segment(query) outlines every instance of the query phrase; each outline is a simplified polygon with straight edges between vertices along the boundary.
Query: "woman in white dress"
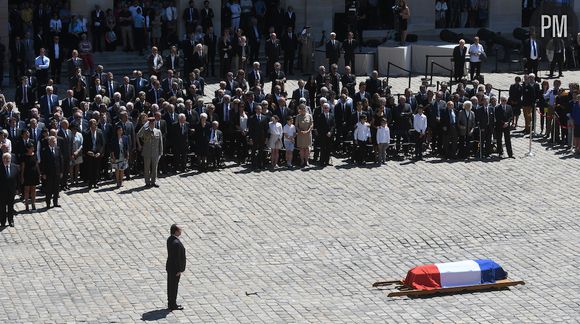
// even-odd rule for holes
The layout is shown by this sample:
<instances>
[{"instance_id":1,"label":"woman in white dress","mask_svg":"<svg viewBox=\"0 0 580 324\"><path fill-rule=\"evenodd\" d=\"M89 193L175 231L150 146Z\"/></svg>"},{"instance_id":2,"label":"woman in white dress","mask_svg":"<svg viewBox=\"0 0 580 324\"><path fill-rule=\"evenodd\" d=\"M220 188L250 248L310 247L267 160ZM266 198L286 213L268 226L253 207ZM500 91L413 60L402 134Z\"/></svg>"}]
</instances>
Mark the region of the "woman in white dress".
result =
<instances>
[{"instance_id":1,"label":"woman in white dress","mask_svg":"<svg viewBox=\"0 0 580 324\"><path fill-rule=\"evenodd\" d=\"M294 125L293 126L294 121L292 116L288 116L286 119L286 125L283 127L284 145L286 152L285 157L288 168L292 168L292 162L296 133L296 129Z\"/></svg>"},{"instance_id":2,"label":"woman in white dress","mask_svg":"<svg viewBox=\"0 0 580 324\"><path fill-rule=\"evenodd\" d=\"M281 123L279 123L279 119L277 115L273 115L269 124L269 135L268 146L271 150L271 168L275 168L279 158L279 151L282 147L282 141L283 131Z\"/></svg>"}]
</instances>

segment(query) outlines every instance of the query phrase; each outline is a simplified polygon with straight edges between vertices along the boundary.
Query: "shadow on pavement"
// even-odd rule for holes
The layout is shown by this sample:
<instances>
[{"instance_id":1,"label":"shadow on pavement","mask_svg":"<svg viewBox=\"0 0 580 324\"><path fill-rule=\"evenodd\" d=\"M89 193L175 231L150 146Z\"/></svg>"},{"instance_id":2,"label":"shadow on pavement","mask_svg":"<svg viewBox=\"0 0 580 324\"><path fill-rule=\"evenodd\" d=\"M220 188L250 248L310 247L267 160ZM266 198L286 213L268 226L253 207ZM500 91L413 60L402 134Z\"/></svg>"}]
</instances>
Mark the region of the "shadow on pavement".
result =
<instances>
[{"instance_id":1,"label":"shadow on pavement","mask_svg":"<svg viewBox=\"0 0 580 324\"><path fill-rule=\"evenodd\" d=\"M163 309L159 309L147 312L142 314L142 316L141 320L146 321L156 321L161 319L165 319L170 312L171 314L171 311L166 308L161 308Z\"/></svg>"}]
</instances>

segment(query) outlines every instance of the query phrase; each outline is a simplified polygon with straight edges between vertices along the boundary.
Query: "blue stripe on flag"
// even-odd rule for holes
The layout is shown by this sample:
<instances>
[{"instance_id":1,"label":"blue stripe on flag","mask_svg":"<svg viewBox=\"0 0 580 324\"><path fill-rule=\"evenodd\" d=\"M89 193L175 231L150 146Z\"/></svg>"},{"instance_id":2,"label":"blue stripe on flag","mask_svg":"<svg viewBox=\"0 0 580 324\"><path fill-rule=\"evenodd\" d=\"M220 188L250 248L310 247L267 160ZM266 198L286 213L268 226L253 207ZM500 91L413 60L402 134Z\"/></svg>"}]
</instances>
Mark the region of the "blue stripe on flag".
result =
<instances>
[{"instance_id":1,"label":"blue stripe on flag","mask_svg":"<svg viewBox=\"0 0 580 324\"><path fill-rule=\"evenodd\" d=\"M494 283L495 281L507 278L507 272L504 271L502 267L495 262L491 260L487 259L482 259L478 260L474 260L479 266L481 270L481 283Z\"/></svg>"}]
</instances>

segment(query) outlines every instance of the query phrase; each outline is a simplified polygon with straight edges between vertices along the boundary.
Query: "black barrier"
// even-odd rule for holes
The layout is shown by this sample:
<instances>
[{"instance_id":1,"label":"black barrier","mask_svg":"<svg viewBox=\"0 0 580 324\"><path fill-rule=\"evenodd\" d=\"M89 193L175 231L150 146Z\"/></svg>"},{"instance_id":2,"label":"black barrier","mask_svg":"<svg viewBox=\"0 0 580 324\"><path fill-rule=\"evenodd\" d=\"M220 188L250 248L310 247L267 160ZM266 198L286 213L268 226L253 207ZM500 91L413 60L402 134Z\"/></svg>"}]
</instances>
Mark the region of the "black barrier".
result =
<instances>
[{"instance_id":1,"label":"black barrier","mask_svg":"<svg viewBox=\"0 0 580 324\"><path fill-rule=\"evenodd\" d=\"M454 57L451 55L426 55L425 58L425 79L428 79L429 77L429 73L428 75L429 69L428 71L429 65L429 58L434 58L436 57L443 58L447 57L450 58Z\"/></svg>"},{"instance_id":2,"label":"black barrier","mask_svg":"<svg viewBox=\"0 0 580 324\"><path fill-rule=\"evenodd\" d=\"M446 67L434 61L431 61L430 72L430 85L433 85L433 69L434 65L447 71L450 73L450 80L449 85L451 85L453 81L453 70Z\"/></svg>"},{"instance_id":3,"label":"black barrier","mask_svg":"<svg viewBox=\"0 0 580 324\"><path fill-rule=\"evenodd\" d=\"M412 76L411 75L411 71L395 64L388 62L387 69L387 73L386 82L387 86L389 85L390 71L390 69L391 65L399 69L408 73L408 86L410 89L411 85L411 80Z\"/></svg>"}]
</instances>

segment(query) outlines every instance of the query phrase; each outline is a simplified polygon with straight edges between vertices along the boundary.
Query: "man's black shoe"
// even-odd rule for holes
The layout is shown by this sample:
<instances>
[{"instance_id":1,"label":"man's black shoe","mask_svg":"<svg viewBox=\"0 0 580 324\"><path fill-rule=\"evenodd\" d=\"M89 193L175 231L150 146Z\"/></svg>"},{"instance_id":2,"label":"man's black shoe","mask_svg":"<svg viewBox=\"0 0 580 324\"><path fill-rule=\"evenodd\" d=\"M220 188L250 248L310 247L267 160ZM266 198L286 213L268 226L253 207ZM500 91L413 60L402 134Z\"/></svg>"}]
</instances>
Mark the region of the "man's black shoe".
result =
<instances>
[{"instance_id":1,"label":"man's black shoe","mask_svg":"<svg viewBox=\"0 0 580 324\"><path fill-rule=\"evenodd\" d=\"M176 306L172 306L168 308L170 311L177 310L183 310L184 308L183 306L179 305L174 305Z\"/></svg>"}]
</instances>

